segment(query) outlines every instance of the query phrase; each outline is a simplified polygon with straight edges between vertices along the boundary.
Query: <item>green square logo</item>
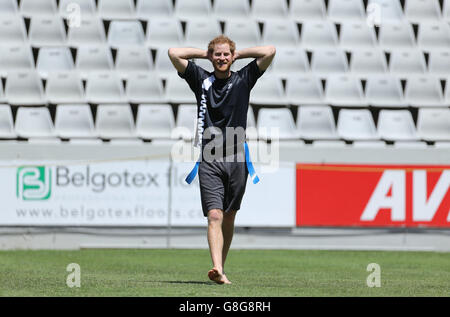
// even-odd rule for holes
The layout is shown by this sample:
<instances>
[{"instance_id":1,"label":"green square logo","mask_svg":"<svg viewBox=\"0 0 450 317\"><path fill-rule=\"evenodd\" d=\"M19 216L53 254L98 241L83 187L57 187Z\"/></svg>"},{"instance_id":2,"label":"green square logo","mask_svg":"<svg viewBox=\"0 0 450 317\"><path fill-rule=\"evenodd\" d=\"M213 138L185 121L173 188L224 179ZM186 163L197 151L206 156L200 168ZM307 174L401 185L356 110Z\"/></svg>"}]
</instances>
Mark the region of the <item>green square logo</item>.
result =
<instances>
[{"instance_id":1,"label":"green square logo","mask_svg":"<svg viewBox=\"0 0 450 317\"><path fill-rule=\"evenodd\" d=\"M44 166L22 166L17 169L16 193L17 198L24 200L47 200L51 195L51 169Z\"/></svg>"}]
</instances>

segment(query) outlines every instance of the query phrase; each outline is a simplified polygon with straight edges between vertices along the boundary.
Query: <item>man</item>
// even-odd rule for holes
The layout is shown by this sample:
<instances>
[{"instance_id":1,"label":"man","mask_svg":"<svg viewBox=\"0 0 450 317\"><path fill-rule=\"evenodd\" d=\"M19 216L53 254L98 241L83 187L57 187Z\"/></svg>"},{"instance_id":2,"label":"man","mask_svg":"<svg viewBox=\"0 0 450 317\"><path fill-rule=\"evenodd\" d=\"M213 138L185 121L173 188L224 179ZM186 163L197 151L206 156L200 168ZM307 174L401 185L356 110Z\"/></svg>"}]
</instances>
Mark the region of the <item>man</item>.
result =
<instances>
[{"instance_id":1,"label":"man","mask_svg":"<svg viewBox=\"0 0 450 317\"><path fill-rule=\"evenodd\" d=\"M198 106L198 120L196 140L202 147L202 157L198 164L199 179L203 213L208 218L208 228L207 235L213 267L208 273L208 278L219 284L231 284L224 272L224 265L233 236L235 216L240 207L241 201L244 194L248 175L254 170L243 152L245 141L245 133L250 92L257 80L269 66L276 53L275 46L265 46L248 48L237 51L234 42L225 36L221 35L212 40L209 44L207 50L195 48L170 48L168 52L170 58L180 77L186 80L196 97ZM188 60L200 58L209 59L213 66L214 72L210 73ZM237 72L231 72L231 66L235 60L242 58L256 58L250 63ZM238 143L234 144L234 135L229 136L228 129L242 130L244 133L238 134ZM213 159L206 158L213 155ZM209 142L213 135L215 138ZM193 172L195 177L196 168Z\"/></svg>"}]
</instances>

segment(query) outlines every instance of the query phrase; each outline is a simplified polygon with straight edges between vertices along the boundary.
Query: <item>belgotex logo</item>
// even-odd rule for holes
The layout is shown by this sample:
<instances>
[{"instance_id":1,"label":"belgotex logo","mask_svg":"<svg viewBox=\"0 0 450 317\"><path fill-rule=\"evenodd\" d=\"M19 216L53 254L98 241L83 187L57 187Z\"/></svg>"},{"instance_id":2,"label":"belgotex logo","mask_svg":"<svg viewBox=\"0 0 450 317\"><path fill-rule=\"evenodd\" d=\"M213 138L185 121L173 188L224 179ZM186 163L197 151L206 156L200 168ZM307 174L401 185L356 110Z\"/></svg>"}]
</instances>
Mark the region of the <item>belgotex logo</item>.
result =
<instances>
[{"instance_id":1,"label":"belgotex logo","mask_svg":"<svg viewBox=\"0 0 450 317\"><path fill-rule=\"evenodd\" d=\"M16 194L19 199L26 200L47 200L51 195L51 172L50 168L43 166L22 166L17 169Z\"/></svg>"}]
</instances>

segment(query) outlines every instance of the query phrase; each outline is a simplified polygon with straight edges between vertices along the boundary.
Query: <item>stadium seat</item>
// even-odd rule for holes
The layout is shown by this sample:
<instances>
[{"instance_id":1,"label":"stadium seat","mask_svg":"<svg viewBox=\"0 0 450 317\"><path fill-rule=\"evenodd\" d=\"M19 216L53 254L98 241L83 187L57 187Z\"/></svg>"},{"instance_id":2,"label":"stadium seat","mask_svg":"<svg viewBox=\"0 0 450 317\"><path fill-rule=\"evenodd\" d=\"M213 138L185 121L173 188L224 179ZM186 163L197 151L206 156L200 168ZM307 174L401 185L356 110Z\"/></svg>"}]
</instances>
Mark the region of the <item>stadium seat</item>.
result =
<instances>
[{"instance_id":1,"label":"stadium seat","mask_svg":"<svg viewBox=\"0 0 450 317\"><path fill-rule=\"evenodd\" d=\"M439 0L406 0L404 9L406 18L413 23L417 23L425 21L435 21L441 19L441 12L439 2Z\"/></svg>"},{"instance_id":2,"label":"stadium seat","mask_svg":"<svg viewBox=\"0 0 450 317\"><path fill-rule=\"evenodd\" d=\"M434 143L434 146L435 148L450 149L450 141L438 141Z\"/></svg>"},{"instance_id":3,"label":"stadium seat","mask_svg":"<svg viewBox=\"0 0 450 317\"><path fill-rule=\"evenodd\" d=\"M33 70L34 64L33 54L30 46L26 45L0 45L0 76L6 77L8 71L22 71Z\"/></svg>"},{"instance_id":4,"label":"stadium seat","mask_svg":"<svg viewBox=\"0 0 450 317\"><path fill-rule=\"evenodd\" d=\"M385 54L382 50L374 48L375 49L357 49L351 51L350 68L351 73L361 76L367 76L367 74L383 74L387 72L388 68Z\"/></svg>"},{"instance_id":5,"label":"stadium seat","mask_svg":"<svg viewBox=\"0 0 450 317\"><path fill-rule=\"evenodd\" d=\"M207 44L214 38L219 35L222 34L219 22L214 19L194 19L187 21L186 26L185 41L184 45L190 47L194 47L206 49Z\"/></svg>"},{"instance_id":6,"label":"stadium seat","mask_svg":"<svg viewBox=\"0 0 450 317\"><path fill-rule=\"evenodd\" d=\"M250 14L250 6L248 0L214 0L213 13L219 20L225 19L224 20L231 18L247 18Z\"/></svg>"},{"instance_id":7,"label":"stadium seat","mask_svg":"<svg viewBox=\"0 0 450 317\"><path fill-rule=\"evenodd\" d=\"M251 105L249 105L247 114L247 118L246 135L247 140L257 140L258 138L258 134L256 126L256 121L254 113L253 108Z\"/></svg>"},{"instance_id":8,"label":"stadium seat","mask_svg":"<svg viewBox=\"0 0 450 317\"><path fill-rule=\"evenodd\" d=\"M362 21L366 18L363 0L329 0L328 5L328 17L333 21L338 23L348 21Z\"/></svg>"},{"instance_id":9,"label":"stadium seat","mask_svg":"<svg viewBox=\"0 0 450 317\"><path fill-rule=\"evenodd\" d=\"M439 79L435 77L431 76L409 76L406 83L405 92L405 101L412 106L444 106L444 100L443 93Z\"/></svg>"},{"instance_id":10,"label":"stadium seat","mask_svg":"<svg viewBox=\"0 0 450 317\"><path fill-rule=\"evenodd\" d=\"M98 104L97 109L95 127L97 135L103 139L126 138L131 138L136 137L135 128L131 106L128 104Z\"/></svg>"},{"instance_id":11,"label":"stadium seat","mask_svg":"<svg viewBox=\"0 0 450 317\"><path fill-rule=\"evenodd\" d=\"M383 141L380 140L376 141L355 141L352 143L352 147L355 148L386 148L386 143Z\"/></svg>"},{"instance_id":12,"label":"stadium seat","mask_svg":"<svg viewBox=\"0 0 450 317\"><path fill-rule=\"evenodd\" d=\"M135 17L134 0L99 0L97 5L98 9L98 16L103 19L107 20L122 19L131 19Z\"/></svg>"},{"instance_id":13,"label":"stadium seat","mask_svg":"<svg viewBox=\"0 0 450 317\"><path fill-rule=\"evenodd\" d=\"M332 105L341 106L364 106L366 103L365 97L363 91L362 84L359 78L349 75L329 75L327 78L325 90L325 98L327 103Z\"/></svg>"},{"instance_id":14,"label":"stadium seat","mask_svg":"<svg viewBox=\"0 0 450 317\"><path fill-rule=\"evenodd\" d=\"M76 61L76 68L80 73L83 79L87 78L91 72L106 71L113 70L114 66L113 59L111 51L109 47L105 45L99 45L95 46L89 45L83 45L78 48L77 52Z\"/></svg>"},{"instance_id":15,"label":"stadium seat","mask_svg":"<svg viewBox=\"0 0 450 317\"><path fill-rule=\"evenodd\" d=\"M36 137L40 138L53 137L55 136L54 126L51 118L49 109L46 107L19 107L16 114L15 129L16 134L20 137L25 138L32 138Z\"/></svg>"},{"instance_id":16,"label":"stadium seat","mask_svg":"<svg viewBox=\"0 0 450 317\"><path fill-rule=\"evenodd\" d=\"M197 65L201 67L205 70L209 72L213 72L214 71L212 63L208 59L198 58L200 59L195 59L194 62ZM232 71L234 71L234 68L232 68ZM233 62L233 64L232 67L234 64ZM172 71L173 73L173 68Z\"/></svg>"},{"instance_id":17,"label":"stadium seat","mask_svg":"<svg viewBox=\"0 0 450 317\"><path fill-rule=\"evenodd\" d=\"M9 16L18 14L19 11L18 8L17 0L1 0L0 3L0 15L2 15Z\"/></svg>"},{"instance_id":18,"label":"stadium seat","mask_svg":"<svg viewBox=\"0 0 450 317\"><path fill-rule=\"evenodd\" d=\"M401 82L399 78L392 75L372 75L367 78L366 87L366 100L369 105L377 107L398 107L407 106L407 105L404 99L402 87Z\"/></svg>"},{"instance_id":19,"label":"stadium seat","mask_svg":"<svg viewBox=\"0 0 450 317\"><path fill-rule=\"evenodd\" d=\"M424 140L429 141L450 141L450 108L419 108L418 114L417 125L417 132L419 137Z\"/></svg>"},{"instance_id":20,"label":"stadium seat","mask_svg":"<svg viewBox=\"0 0 450 317\"><path fill-rule=\"evenodd\" d=\"M311 65L311 70L314 74L323 78L330 74L340 74L348 72L348 65L346 55L344 51L340 49L317 49L312 52Z\"/></svg>"},{"instance_id":21,"label":"stadium seat","mask_svg":"<svg viewBox=\"0 0 450 317\"><path fill-rule=\"evenodd\" d=\"M170 76L176 74L177 74L177 72L172 63L168 55L168 49L170 48L166 47L168 48L161 48L157 50L155 60L155 70L161 78L165 79Z\"/></svg>"},{"instance_id":22,"label":"stadium seat","mask_svg":"<svg viewBox=\"0 0 450 317\"><path fill-rule=\"evenodd\" d=\"M347 147L346 143L342 140L315 140L314 142L313 140L312 147L315 148L343 148Z\"/></svg>"},{"instance_id":23,"label":"stadium seat","mask_svg":"<svg viewBox=\"0 0 450 317\"><path fill-rule=\"evenodd\" d=\"M247 47L251 47L259 45L261 40L258 24L256 21L250 18L244 19L246 20L228 19L225 21L224 34L232 39L236 44L238 46L242 48Z\"/></svg>"},{"instance_id":24,"label":"stadium seat","mask_svg":"<svg viewBox=\"0 0 450 317\"><path fill-rule=\"evenodd\" d=\"M122 82L115 72L93 72L88 75L86 86L86 98L88 102L97 104L102 103L118 103L125 102L126 98Z\"/></svg>"},{"instance_id":25,"label":"stadium seat","mask_svg":"<svg viewBox=\"0 0 450 317\"><path fill-rule=\"evenodd\" d=\"M287 101L291 104L295 105L306 104L324 104L324 94L321 82L317 76L313 75L306 75L292 75L287 78L286 87L286 91Z\"/></svg>"},{"instance_id":26,"label":"stadium seat","mask_svg":"<svg viewBox=\"0 0 450 317\"><path fill-rule=\"evenodd\" d=\"M324 0L290 0L289 13L291 18L299 22L307 20L322 20L326 18L326 8Z\"/></svg>"},{"instance_id":27,"label":"stadium seat","mask_svg":"<svg viewBox=\"0 0 450 317\"><path fill-rule=\"evenodd\" d=\"M250 103L254 104L265 105L283 105L287 104L282 84L281 79L274 75L271 76L264 76L258 79L257 83L254 86L250 95Z\"/></svg>"},{"instance_id":28,"label":"stadium seat","mask_svg":"<svg viewBox=\"0 0 450 317\"><path fill-rule=\"evenodd\" d=\"M279 18L283 19L288 16L288 8L286 0L252 0L251 13L255 19Z\"/></svg>"},{"instance_id":29,"label":"stadium seat","mask_svg":"<svg viewBox=\"0 0 450 317\"><path fill-rule=\"evenodd\" d=\"M105 30L103 25L100 19L81 16L80 27L68 27L67 39L68 45L75 47L82 45L93 45L106 44L106 39Z\"/></svg>"},{"instance_id":30,"label":"stadium seat","mask_svg":"<svg viewBox=\"0 0 450 317\"><path fill-rule=\"evenodd\" d=\"M139 137L146 139L170 139L172 131L175 127L175 120L171 105L163 104L153 105L147 104L140 104L138 107L136 122L136 132Z\"/></svg>"},{"instance_id":31,"label":"stadium seat","mask_svg":"<svg viewBox=\"0 0 450 317\"><path fill-rule=\"evenodd\" d=\"M116 146L133 146L140 145L144 144L144 141L138 138L121 138L117 139L111 139L108 143L109 145Z\"/></svg>"},{"instance_id":32,"label":"stadium seat","mask_svg":"<svg viewBox=\"0 0 450 317\"><path fill-rule=\"evenodd\" d=\"M349 140L375 140L379 139L375 125L371 113L368 109L341 109L339 112L337 124L337 130L338 134L342 139Z\"/></svg>"},{"instance_id":33,"label":"stadium seat","mask_svg":"<svg viewBox=\"0 0 450 317\"><path fill-rule=\"evenodd\" d=\"M377 41L374 28L368 26L366 22L342 22L341 26L340 37L340 43L341 47L345 49L350 50L357 48L373 48L377 45Z\"/></svg>"},{"instance_id":34,"label":"stadium seat","mask_svg":"<svg viewBox=\"0 0 450 317\"><path fill-rule=\"evenodd\" d=\"M235 60L231 67L232 72L233 71L237 71L241 69L246 66L254 60L253 58L244 58L246 59L241 59ZM270 68L270 67L265 71L268 72Z\"/></svg>"},{"instance_id":35,"label":"stadium seat","mask_svg":"<svg viewBox=\"0 0 450 317\"><path fill-rule=\"evenodd\" d=\"M191 90L186 81L178 76L175 70L172 74L168 75L166 83L165 91L166 95L165 97L168 102L181 104L182 103L195 103L196 99L194 94Z\"/></svg>"},{"instance_id":36,"label":"stadium seat","mask_svg":"<svg viewBox=\"0 0 450 317\"><path fill-rule=\"evenodd\" d=\"M450 77L448 77L446 78L446 82L444 94L444 105L450 106ZM449 73L447 73L447 77L448 76Z\"/></svg>"},{"instance_id":37,"label":"stadium seat","mask_svg":"<svg viewBox=\"0 0 450 317\"><path fill-rule=\"evenodd\" d=\"M97 9L95 0L60 0L59 5L59 13L61 17L67 18L71 15L78 12L79 7L80 18L83 16L87 16L94 17L97 13Z\"/></svg>"},{"instance_id":38,"label":"stadium seat","mask_svg":"<svg viewBox=\"0 0 450 317\"><path fill-rule=\"evenodd\" d=\"M0 79L0 103L5 102L7 101L4 93L3 86L3 84Z\"/></svg>"},{"instance_id":39,"label":"stadium seat","mask_svg":"<svg viewBox=\"0 0 450 317\"><path fill-rule=\"evenodd\" d=\"M337 134L335 122L331 107L323 105L303 105L298 108L297 117L297 125L299 133L301 138L306 139L310 139L314 140L321 139L326 139L330 140L339 138Z\"/></svg>"},{"instance_id":40,"label":"stadium seat","mask_svg":"<svg viewBox=\"0 0 450 317\"><path fill-rule=\"evenodd\" d=\"M150 0L152 1L144 0L137 0L136 7L136 15L138 19L151 21L154 18L164 17L169 17L173 15L173 5L172 1L162 0Z\"/></svg>"},{"instance_id":41,"label":"stadium seat","mask_svg":"<svg viewBox=\"0 0 450 317\"><path fill-rule=\"evenodd\" d=\"M0 43L11 45L18 45L27 44L27 35L24 20L21 16L12 16L0 15Z\"/></svg>"},{"instance_id":42,"label":"stadium seat","mask_svg":"<svg viewBox=\"0 0 450 317\"><path fill-rule=\"evenodd\" d=\"M416 140L417 138L415 125L410 111L406 110L388 110L384 109L380 111L378 119L378 132L381 138L385 140L391 141L408 140Z\"/></svg>"},{"instance_id":43,"label":"stadium seat","mask_svg":"<svg viewBox=\"0 0 450 317\"><path fill-rule=\"evenodd\" d=\"M182 20L197 19L201 20L210 15L212 10L211 6L211 2L208 0L176 0L174 10L174 15L178 18Z\"/></svg>"},{"instance_id":44,"label":"stadium seat","mask_svg":"<svg viewBox=\"0 0 450 317\"><path fill-rule=\"evenodd\" d=\"M192 140L195 136L194 134L196 130L197 118L197 105L193 104L181 104L178 106L178 110L176 118L176 126L172 133L172 138L180 138L184 140Z\"/></svg>"},{"instance_id":45,"label":"stadium seat","mask_svg":"<svg viewBox=\"0 0 450 317\"><path fill-rule=\"evenodd\" d=\"M424 74L427 72L427 68L425 58L423 53L421 50L413 49L406 50L396 50L392 51L390 59L390 72L395 75L406 78L407 77L414 74Z\"/></svg>"},{"instance_id":46,"label":"stadium seat","mask_svg":"<svg viewBox=\"0 0 450 317\"><path fill-rule=\"evenodd\" d=\"M145 37L143 27L141 23L137 20L113 20L110 24L108 34L108 43L111 47L115 48L119 48L124 46L145 45Z\"/></svg>"},{"instance_id":47,"label":"stadium seat","mask_svg":"<svg viewBox=\"0 0 450 317\"><path fill-rule=\"evenodd\" d=\"M404 19L404 15L400 0L369 0L368 5L368 11L374 7L378 8L381 25L383 25L386 23L402 21ZM374 11L374 15L378 13Z\"/></svg>"},{"instance_id":48,"label":"stadium seat","mask_svg":"<svg viewBox=\"0 0 450 317\"><path fill-rule=\"evenodd\" d=\"M89 104L66 104L64 105L57 105L55 117L55 131L56 135L62 138L92 138L96 137L96 134L93 117Z\"/></svg>"},{"instance_id":49,"label":"stadium seat","mask_svg":"<svg viewBox=\"0 0 450 317\"><path fill-rule=\"evenodd\" d=\"M42 78L47 78L50 72L59 71L69 71L74 69L74 64L72 56L69 47L40 47L37 59L36 68Z\"/></svg>"},{"instance_id":50,"label":"stadium seat","mask_svg":"<svg viewBox=\"0 0 450 317\"><path fill-rule=\"evenodd\" d=\"M47 145L55 145L60 144L62 143L61 139L53 137L29 137L27 141L28 144Z\"/></svg>"},{"instance_id":51,"label":"stadium seat","mask_svg":"<svg viewBox=\"0 0 450 317\"><path fill-rule=\"evenodd\" d=\"M390 22L381 24L379 31L379 45L382 49L387 50L406 49L410 49L416 47L416 42L414 32L412 25L407 22L395 22Z\"/></svg>"},{"instance_id":52,"label":"stadium seat","mask_svg":"<svg viewBox=\"0 0 450 317\"><path fill-rule=\"evenodd\" d=\"M448 49L450 46L450 27L448 23L440 21L436 22L423 22L419 25L417 38L417 42L420 48L426 51L436 49Z\"/></svg>"},{"instance_id":53,"label":"stadium seat","mask_svg":"<svg viewBox=\"0 0 450 317\"><path fill-rule=\"evenodd\" d=\"M440 77L441 79L445 79L450 73L450 49L445 50L434 50L430 51L429 56L429 63L428 65L430 74Z\"/></svg>"},{"instance_id":54,"label":"stadium seat","mask_svg":"<svg viewBox=\"0 0 450 317\"><path fill-rule=\"evenodd\" d=\"M82 80L79 72L75 71L68 72L53 72L49 73L47 80L46 89L46 94L47 100L51 103L55 104L62 103L81 103L85 102L85 95Z\"/></svg>"},{"instance_id":55,"label":"stadium seat","mask_svg":"<svg viewBox=\"0 0 450 317\"><path fill-rule=\"evenodd\" d=\"M443 10L442 15L443 13L443 19L447 21L450 21L450 1L448 0L444 0L443 6Z\"/></svg>"},{"instance_id":56,"label":"stadium seat","mask_svg":"<svg viewBox=\"0 0 450 317\"><path fill-rule=\"evenodd\" d=\"M17 137L16 134L14 127L12 111L10 106L6 104L0 104L0 139L14 139Z\"/></svg>"},{"instance_id":57,"label":"stadium seat","mask_svg":"<svg viewBox=\"0 0 450 317\"><path fill-rule=\"evenodd\" d=\"M285 19L275 20L269 19L264 21L264 27L262 37L262 43L265 45L274 45L278 48L279 47L294 47L298 45L299 41L299 35L297 25L296 23L289 19Z\"/></svg>"},{"instance_id":58,"label":"stadium seat","mask_svg":"<svg viewBox=\"0 0 450 317\"><path fill-rule=\"evenodd\" d=\"M116 59L115 64L115 68L122 78L127 78L132 73L137 71L144 72L153 70L153 65L151 53L149 49L144 46L121 46L117 51Z\"/></svg>"},{"instance_id":59,"label":"stadium seat","mask_svg":"<svg viewBox=\"0 0 450 317\"><path fill-rule=\"evenodd\" d=\"M162 83L157 74L153 72L137 72L129 75L127 80L126 91L126 95L129 102L134 103L158 103L165 102L165 98Z\"/></svg>"},{"instance_id":60,"label":"stadium seat","mask_svg":"<svg viewBox=\"0 0 450 317\"><path fill-rule=\"evenodd\" d=\"M72 145L80 145L87 146L85 145L95 146L103 144L103 140L98 138L87 139L85 138L72 138L70 139L69 139L68 143Z\"/></svg>"},{"instance_id":61,"label":"stadium seat","mask_svg":"<svg viewBox=\"0 0 450 317\"><path fill-rule=\"evenodd\" d=\"M258 135L259 139L266 140L276 139L278 136L280 140L292 140L299 139L299 134L296 127L293 116L291 112L288 108L261 108L258 114L257 127Z\"/></svg>"},{"instance_id":62,"label":"stadium seat","mask_svg":"<svg viewBox=\"0 0 450 317\"><path fill-rule=\"evenodd\" d=\"M33 17L39 15L53 16L57 14L57 5L56 0L20 0L20 12L23 16L28 17Z\"/></svg>"},{"instance_id":63,"label":"stadium seat","mask_svg":"<svg viewBox=\"0 0 450 317\"><path fill-rule=\"evenodd\" d=\"M338 37L336 27L334 24L329 21L306 21L302 24L301 39L301 46L305 49L311 49L327 47L336 47L338 43Z\"/></svg>"},{"instance_id":64,"label":"stadium seat","mask_svg":"<svg viewBox=\"0 0 450 317\"><path fill-rule=\"evenodd\" d=\"M148 46L152 48L157 49L174 46L181 46L184 40L183 35L182 27L180 22L176 19L168 18L153 18L149 20L147 26L146 41Z\"/></svg>"},{"instance_id":65,"label":"stadium seat","mask_svg":"<svg viewBox=\"0 0 450 317\"><path fill-rule=\"evenodd\" d=\"M8 72L5 88L5 95L8 103L16 105L38 105L46 103L42 82L37 72L33 70L29 71L25 71L19 72L14 71Z\"/></svg>"},{"instance_id":66,"label":"stadium seat","mask_svg":"<svg viewBox=\"0 0 450 317\"><path fill-rule=\"evenodd\" d=\"M393 145L394 148L411 149L426 149L428 146L426 142L418 141L395 141Z\"/></svg>"},{"instance_id":67,"label":"stadium seat","mask_svg":"<svg viewBox=\"0 0 450 317\"><path fill-rule=\"evenodd\" d=\"M50 46L65 45L66 41L66 34L64 25L63 21L60 17L46 16L33 16L31 19L29 31L29 40L31 45L37 47L46 46Z\"/></svg>"},{"instance_id":68,"label":"stadium seat","mask_svg":"<svg viewBox=\"0 0 450 317\"><path fill-rule=\"evenodd\" d=\"M275 75L286 78L297 73L304 73L310 70L308 58L305 50L298 48L289 47L283 48L278 48L277 46L277 51L274 59L273 59L271 67Z\"/></svg>"}]
</instances>

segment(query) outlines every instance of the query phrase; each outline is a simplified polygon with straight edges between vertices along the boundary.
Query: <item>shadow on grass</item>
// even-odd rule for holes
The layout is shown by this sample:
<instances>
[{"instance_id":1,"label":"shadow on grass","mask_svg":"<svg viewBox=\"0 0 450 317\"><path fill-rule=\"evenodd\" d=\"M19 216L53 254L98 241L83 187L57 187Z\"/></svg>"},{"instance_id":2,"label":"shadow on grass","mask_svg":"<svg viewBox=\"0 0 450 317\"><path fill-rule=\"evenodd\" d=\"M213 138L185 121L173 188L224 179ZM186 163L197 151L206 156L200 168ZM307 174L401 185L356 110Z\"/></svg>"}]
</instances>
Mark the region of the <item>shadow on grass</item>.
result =
<instances>
[{"instance_id":1,"label":"shadow on grass","mask_svg":"<svg viewBox=\"0 0 450 317\"><path fill-rule=\"evenodd\" d=\"M158 283L175 284L185 284L202 285L214 285L216 284L212 282L194 281L145 281L147 282L154 283Z\"/></svg>"}]
</instances>

